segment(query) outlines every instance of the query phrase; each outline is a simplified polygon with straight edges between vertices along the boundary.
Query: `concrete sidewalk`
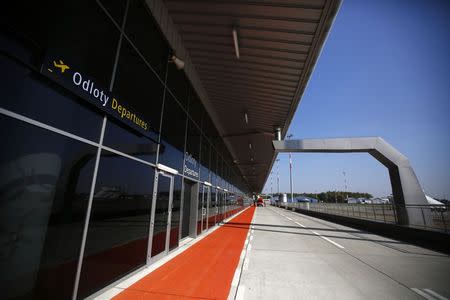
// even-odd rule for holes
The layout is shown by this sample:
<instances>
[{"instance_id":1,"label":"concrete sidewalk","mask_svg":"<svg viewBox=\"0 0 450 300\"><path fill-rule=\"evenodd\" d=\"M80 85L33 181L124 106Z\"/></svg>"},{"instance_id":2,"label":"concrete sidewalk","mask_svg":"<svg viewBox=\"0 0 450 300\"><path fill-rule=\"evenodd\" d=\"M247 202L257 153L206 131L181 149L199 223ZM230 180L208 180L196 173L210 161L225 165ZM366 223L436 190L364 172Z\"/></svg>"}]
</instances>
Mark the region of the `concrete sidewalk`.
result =
<instances>
[{"instance_id":1,"label":"concrete sidewalk","mask_svg":"<svg viewBox=\"0 0 450 300\"><path fill-rule=\"evenodd\" d=\"M258 207L253 218L249 245L243 266L236 299L442 299L450 298L450 256L333 223L274 207Z\"/></svg>"}]
</instances>

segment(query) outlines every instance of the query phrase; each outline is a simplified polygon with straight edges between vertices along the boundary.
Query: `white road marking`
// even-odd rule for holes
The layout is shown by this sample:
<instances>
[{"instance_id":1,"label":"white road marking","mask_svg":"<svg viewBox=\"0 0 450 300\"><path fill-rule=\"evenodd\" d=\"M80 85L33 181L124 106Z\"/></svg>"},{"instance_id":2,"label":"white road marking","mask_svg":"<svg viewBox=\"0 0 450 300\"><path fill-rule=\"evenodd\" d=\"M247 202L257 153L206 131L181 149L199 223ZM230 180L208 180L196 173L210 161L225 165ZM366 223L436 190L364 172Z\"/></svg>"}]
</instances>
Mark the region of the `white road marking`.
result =
<instances>
[{"instance_id":1,"label":"white road marking","mask_svg":"<svg viewBox=\"0 0 450 300\"><path fill-rule=\"evenodd\" d=\"M343 246L335 242L328 238L323 236L316 232L311 230L311 232L315 234L325 240L329 242L337 247L341 249L346 249ZM298 225L304 227L302 228L306 228L307 227L299 223L294 221L294 223ZM282 214L281 215L283 216L292 221L293 221L292 219ZM447 298L446 300L448 300Z\"/></svg>"},{"instance_id":2,"label":"white road marking","mask_svg":"<svg viewBox=\"0 0 450 300\"><path fill-rule=\"evenodd\" d=\"M345 248L341 245L337 243L326 237L325 237L314 231L310 231L312 232L320 237L325 240L331 243L339 248L343 249Z\"/></svg>"},{"instance_id":3,"label":"white road marking","mask_svg":"<svg viewBox=\"0 0 450 300\"><path fill-rule=\"evenodd\" d=\"M235 272L234 277L233 275L232 286L237 287L240 279L240 274L239 272Z\"/></svg>"},{"instance_id":4,"label":"white road marking","mask_svg":"<svg viewBox=\"0 0 450 300\"><path fill-rule=\"evenodd\" d=\"M293 221L290 217L286 217L288 220Z\"/></svg>"},{"instance_id":5,"label":"white road marking","mask_svg":"<svg viewBox=\"0 0 450 300\"><path fill-rule=\"evenodd\" d=\"M416 293L420 295L426 299L431 300L436 300L435 298L429 295L417 288L412 288L412 290L416 292Z\"/></svg>"},{"instance_id":6,"label":"white road marking","mask_svg":"<svg viewBox=\"0 0 450 300\"><path fill-rule=\"evenodd\" d=\"M249 261L248 257L246 257L243 264L243 269L244 271L248 270L249 262Z\"/></svg>"},{"instance_id":7,"label":"white road marking","mask_svg":"<svg viewBox=\"0 0 450 300\"><path fill-rule=\"evenodd\" d=\"M306 226L304 226L304 225L297 222L293 222L296 224L304 228L306 228Z\"/></svg>"},{"instance_id":8,"label":"white road marking","mask_svg":"<svg viewBox=\"0 0 450 300\"><path fill-rule=\"evenodd\" d=\"M345 248L341 245L333 241L326 237L322 236L319 236L322 238L331 243L339 248L343 249Z\"/></svg>"},{"instance_id":9,"label":"white road marking","mask_svg":"<svg viewBox=\"0 0 450 300\"><path fill-rule=\"evenodd\" d=\"M235 299L238 300L243 300L244 298L245 290L245 286L241 284L238 288L237 293Z\"/></svg>"},{"instance_id":10,"label":"white road marking","mask_svg":"<svg viewBox=\"0 0 450 300\"><path fill-rule=\"evenodd\" d=\"M437 298L441 300L449 300L449 299L445 297L430 289L423 289L423 290Z\"/></svg>"}]
</instances>

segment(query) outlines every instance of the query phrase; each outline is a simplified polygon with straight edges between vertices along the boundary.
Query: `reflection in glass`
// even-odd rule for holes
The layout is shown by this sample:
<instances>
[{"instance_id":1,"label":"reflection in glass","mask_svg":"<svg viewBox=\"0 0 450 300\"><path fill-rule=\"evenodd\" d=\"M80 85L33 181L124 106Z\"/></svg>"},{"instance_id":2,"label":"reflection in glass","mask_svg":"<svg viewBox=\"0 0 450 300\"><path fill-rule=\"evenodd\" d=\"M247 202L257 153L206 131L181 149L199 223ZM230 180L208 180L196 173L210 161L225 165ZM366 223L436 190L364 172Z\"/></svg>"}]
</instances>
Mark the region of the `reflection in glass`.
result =
<instances>
[{"instance_id":1,"label":"reflection in glass","mask_svg":"<svg viewBox=\"0 0 450 300\"><path fill-rule=\"evenodd\" d=\"M218 209L217 206L216 190L215 188L211 188L210 198L210 202L208 212L208 228L210 228L214 226L215 225L218 211L216 210Z\"/></svg>"},{"instance_id":2,"label":"reflection in glass","mask_svg":"<svg viewBox=\"0 0 450 300\"><path fill-rule=\"evenodd\" d=\"M200 131L196 125L190 120L188 122L187 138L185 158L184 175L195 178L195 179L199 179L199 165L200 143Z\"/></svg>"},{"instance_id":3,"label":"reflection in glass","mask_svg":"<svg viewBox=\"0 0 450 300\"><path fill-rule=\"evenodd\" d=\"M194 190L195 186L196 186L194 182L186 179L184 181L184 187L183 208L183 215L182 231L181 238L187 237L189 235L190 231L190 221L193 216L191 216L191 210L192 198L195 194Z\"/></svg>"},{"instance_id":4,"label":"reflection in glass","mask_svg":"<svg viewBox=\"0 0 450 300\"><path fill-rule=\"evenodd\" d=\"M92 176L96 152L96 148L43 129L0 115L0 135L2 139L0 150L0 240L0 288L3 299L24 298L31 299L69 299L72 294Z\"/></svg>"},{"instance_id":5,"label":"reflection in glass","mask_svg":"<svg viewBox=\"0 0 450 300\"><path fill-rule=\"evenodd\" d=\"M156 201L154 220L154 225L152 241L152 248L151 255L152 257L166 250L166 245L167 231L169 212L169 205L171 190L170 191L171 183L171 178L159 174L158 179L158 187Z\"/></svg>"},{"instance_id":6,"label":"reflection in glass","mask_svg":"<svg viewBox=\"0 0 450 300\"><path fill-rule=\"evenodd\" d=\"M104 150L100 160L85 250L78 294L79 298L87 296L146 263L151 204L153 190L154 170L149 166Z\"/></svg>"},{"instance_id":7,"label":"reflection in glass","mask_svg":"<svg viewBox=\"0 0 450 300\"><path fill-rule=\"evenodd\" d=\"M171 228L170 232L169 251L177 247L178 247L179 236L180 224L180 217L181 195L181 191L182 177L178 176L174 176L174 183L173 198L171 216Z\"/></svg>"},{"instance_id":8,"label":"reflection in glass","mask_svg":"<svg viewBox=\"0 0 450 300\"><path fill-rule=\"evenodd\" d=\"M216 221L217 223L221 222L224 218L224 205L223 201L224 197L223 196L223 192L219 191L218 191L217 195L217 199L218 213Z\"/></svg>"},{"instance_id":9,"label":"reflection in glass","mask_svg":"<svg viewBox=\"0 0 450 300\"><path fill-rule=\"evenodd\" d=\"M105 145L119 151L152 163L156 162L157 144L154 140L144 136L113 119L109 118L105 128L104 142Z\"/></svg>"},{"instance_id":10,"label":"reflection in glass","mask_svg":"<svg viewBox=\"0 0 450 300\"><path fill-rule=\"evenodd\" d=\"M175 101L171 95L167 93L164 106L164 111L161 132L161 140L165 147L160 149L158 162L178 170L180 173L183 172L183 168L184 148L185 142L186 122L187 116L179 104Z\"/></svg>"},{"instance_id":11,"label":"reflection in glass","mask_svg":"<svg viewBox=\"0 0 450 300\"><path fill-rule=\"evenodd\" d=\"M200 184L199 189L198 198L198 202L197 221L197 235L201 234L202 230L202 223L204 216L206 213L206 209L204 206L204 199L206 195L205 188L206 187L202 184Z\"/></svg>"},{"instance_id":12,"label":"reflection in glass","mask_svg":"<svg viewBox=\"0 0 450 300\"><path fill-rule=\"evenodd\" d=\"M209 175L210 163L210 145L206 138L202 134L201 141L201 154L200 161L201 165L200 170L200 180L203 181L210 181Z\"/></svg>"}]
</instances>

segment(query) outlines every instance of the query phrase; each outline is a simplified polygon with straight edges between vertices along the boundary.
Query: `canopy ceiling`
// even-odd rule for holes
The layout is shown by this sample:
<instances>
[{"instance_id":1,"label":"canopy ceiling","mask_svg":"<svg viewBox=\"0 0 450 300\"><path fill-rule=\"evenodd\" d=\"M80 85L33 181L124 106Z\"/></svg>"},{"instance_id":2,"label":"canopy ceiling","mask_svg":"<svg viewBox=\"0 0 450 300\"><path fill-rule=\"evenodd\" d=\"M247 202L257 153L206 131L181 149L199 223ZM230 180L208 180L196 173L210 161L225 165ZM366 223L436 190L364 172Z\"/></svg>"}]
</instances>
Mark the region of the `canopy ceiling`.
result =
<instances>
[{"instance_id":1,"label":"canopy ceiling","mask_svg":"<svg viewBox=\"0 0 450 300\"><path fill-rule=\"evenodd\" d=\"M275 156L272 144L274 128L280 127L284 137L298 105L308 80L340 4L338 0L192 0L166 0L159 5L149 4L154 15L157 10L167 10L167 14L156 18L167 35L174 35L168 38L179 57L187 61L186 73L198 90L204 104L216 125L242 174L253 191L257 192L261 190L270 172ZM236 57L232 32L234 28L237 33L240 57Z\"/></svg>"}]
</instances>

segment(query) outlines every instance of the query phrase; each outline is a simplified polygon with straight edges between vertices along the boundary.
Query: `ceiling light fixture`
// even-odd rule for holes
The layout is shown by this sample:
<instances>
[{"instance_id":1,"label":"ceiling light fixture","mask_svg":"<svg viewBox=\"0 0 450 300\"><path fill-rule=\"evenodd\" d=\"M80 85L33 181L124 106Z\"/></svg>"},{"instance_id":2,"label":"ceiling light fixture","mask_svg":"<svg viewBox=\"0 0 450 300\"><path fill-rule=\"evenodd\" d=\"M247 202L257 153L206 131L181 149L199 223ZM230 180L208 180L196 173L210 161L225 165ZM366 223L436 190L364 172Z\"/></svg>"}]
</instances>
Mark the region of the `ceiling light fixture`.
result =
<instances>
[{"instance_id":1,"label":"ceiling light fixture","mask_svg":"<svg viewBox=\"0 0 450 300\"><path fill-rule=\"evenodd\" d=\"M245 123L248 125L248 115L246 111L244 114Z\"/></svg>"},{"instance_id":2,"label":"ceiling light fixture","mask_svg":"<svg viewBox=\"0 0 450 300\"><path fill-rule=\"evenodd\" d=\"M232 35L233 35L233 39L235 51L235 53L238 60L240 57L239 50L239 46L238 41L237 32L236 28L233 28Z\"/></svg>"},{"instance_id":3,"label":"ceiling light fixture","mask_svg":"<svg viewBox=\"0 0 450 300\"><path fill-rule=\"evenodd\" d=\"M252 145L253 144L249 143L249 149L252 150Z\"/></svg>"}]
</instances>

